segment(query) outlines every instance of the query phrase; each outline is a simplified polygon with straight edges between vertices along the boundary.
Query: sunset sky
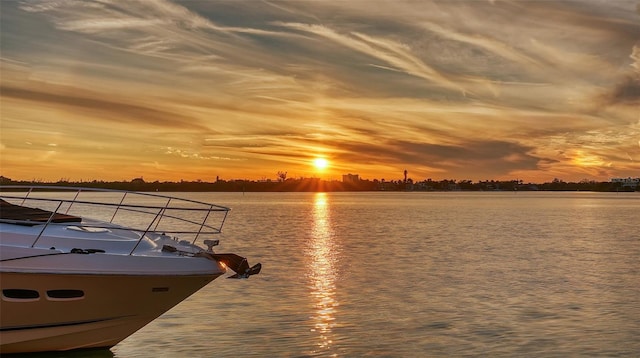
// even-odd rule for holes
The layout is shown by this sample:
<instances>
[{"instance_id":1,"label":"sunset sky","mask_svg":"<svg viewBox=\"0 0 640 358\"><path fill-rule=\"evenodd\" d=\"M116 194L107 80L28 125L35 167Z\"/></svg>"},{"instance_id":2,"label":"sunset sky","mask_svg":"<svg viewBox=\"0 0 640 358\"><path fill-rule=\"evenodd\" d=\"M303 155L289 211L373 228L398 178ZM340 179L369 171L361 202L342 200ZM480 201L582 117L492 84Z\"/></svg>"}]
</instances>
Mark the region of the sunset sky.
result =
<instances>
[{"instance_id":1,"label":"sunset sky","mask_svg":"<svg viewBox=\"0 0 640 358\"><path fill-rule=\"evenodd\" d=\"M142 176L146 181L276 179L279 170L291 177L338 179L350 172L366 179L401 180L405 168L412 179L522 180L526 182L608 180L613 177L640 177L640 0L530 1L297 0L293 1L226 0L0 1L1 33L0 71L1 89L0 175L16 180L129 180ZM318 157L326 160L323 171L313 166Z\"/></svg>"}]
</instances>

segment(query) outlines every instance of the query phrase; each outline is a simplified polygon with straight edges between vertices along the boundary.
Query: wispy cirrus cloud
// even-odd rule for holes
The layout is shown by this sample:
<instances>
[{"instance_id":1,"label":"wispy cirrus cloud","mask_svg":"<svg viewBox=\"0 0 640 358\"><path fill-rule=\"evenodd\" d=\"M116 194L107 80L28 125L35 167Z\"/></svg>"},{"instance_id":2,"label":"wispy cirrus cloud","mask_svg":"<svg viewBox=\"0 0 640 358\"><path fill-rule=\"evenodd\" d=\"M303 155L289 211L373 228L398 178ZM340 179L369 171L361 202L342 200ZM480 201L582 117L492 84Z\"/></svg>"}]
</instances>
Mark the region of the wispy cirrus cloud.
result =
<instances>
[{"instance_id":1,"label":"wispy cirrus cloud","mask_svg":"<svg viewBox=\"0 0 640 358\"><path fill-rule=\"evenodd\" d=\"M321 25L313 25L297 23L275 23L280 26L316 35L327 39L337 44L348 48L369 56L380 61L391 69L403 72L429 81L436 85L462 92L465 90L459 85L450 80L443 74L439 72L413 55L406 45L383 39L375 38L362 33L341 34L334 30ZM382 65L377 66L381 68L388 68Z\"/></svg>"},{"instance_id":2,"label":"wispy cirrus cloud","mask_svg":"<svg viewBox=\"0 0 640 358\"><path fill-rule=\"evenodd\" d=\"M568 176L628 176L638 171L640 128L638 114L638 40L640 33L636 3L629 1L604 2L591 0L546 2L469 1L465 2L377 0L365 5L361 2L210 2L171 0L143 1L93 0L1 2L2 10L2 136L3 168L21 168L14 173L27 173L29 169L19 165L18 159L33 156L67 166L69 158L104 163L88 166L97 171L106 168L136 176L141 163L152 174L170 179L180 175L225 170L243 177L260 177L278 170L303 173L309 157L322 154L334 160L335 176L342 171L359 173L364 177L387 177L406 168L418 179L425 177L472 178L528 176L534 179Z\"/></svg>"},{"instance_id":3,"label":"wispy cirrus cloud","mask_svg":"<svg viewBox=\"0 0 640 358\"><path fill-rule=\"evenodd\" d=\"M144 123L154 126L162 126L188 128L192 130L208 130L206 126L199 125L195 119L175 112L162 110L154 106L145 106L129 103L123 100L117 102L114 98L106 99L94 97L87 93L80 94L64 93L57 93L3 86L0 89L3 97L16 99L28 102L36 102L42 104L48 104L54 107L64 106L81 110L89 110L97 113L91 118L95 119L100 118L123 123L128 122L138 124Z\"/></svg>"}]
</instances>

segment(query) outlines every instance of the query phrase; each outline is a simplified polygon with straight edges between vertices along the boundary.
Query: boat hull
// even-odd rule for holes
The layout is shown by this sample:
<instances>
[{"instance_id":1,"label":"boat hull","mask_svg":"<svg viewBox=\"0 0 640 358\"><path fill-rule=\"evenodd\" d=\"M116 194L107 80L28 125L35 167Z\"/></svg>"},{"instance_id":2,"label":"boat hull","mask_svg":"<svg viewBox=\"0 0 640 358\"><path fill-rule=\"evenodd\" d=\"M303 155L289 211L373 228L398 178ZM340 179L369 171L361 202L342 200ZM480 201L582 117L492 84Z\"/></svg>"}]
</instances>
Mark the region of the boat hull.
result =
<instances>
[{"instance_id":1,"label":"boat hull","mask_svg":"<svg viewBox=\"0 0 640 358\"><path fill-rule=\"evenodd\" d=\"M233 277L245 278L260 271L261 265L249 266L246 258L232 253L214 253L213 249L220 241L211 239L220 233L230 208L199 201L150 193L65 187L0 186L0 353L24 353L112 347L226 272L227 267L237 273ZM206 250L195 243L201 238Z\"/></svg>"},{"instance_id":2,"label":"boat hull","mask_svg":"<svg viewBox=\"0 0 640 358\"><path fill-rule=\"evenodd\" d=\"M2 290L2 299L0 307L0 353L59 351L87 348L105 348L113 346L138 330L222 274L159 275L93 274L59 274L16 272L1 272L0 279Z\"/></svg>"}]
</instances>

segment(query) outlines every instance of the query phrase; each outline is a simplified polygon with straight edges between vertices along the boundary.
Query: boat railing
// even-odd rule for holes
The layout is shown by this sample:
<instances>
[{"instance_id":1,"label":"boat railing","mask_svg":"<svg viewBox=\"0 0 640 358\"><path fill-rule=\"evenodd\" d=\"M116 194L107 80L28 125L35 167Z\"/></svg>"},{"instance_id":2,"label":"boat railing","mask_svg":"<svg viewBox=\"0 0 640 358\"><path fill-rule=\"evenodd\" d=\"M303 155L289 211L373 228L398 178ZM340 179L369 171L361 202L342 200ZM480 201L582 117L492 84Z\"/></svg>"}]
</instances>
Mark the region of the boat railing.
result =
<instances>
[{"instance_id":1,"label":"boat railing","mask_svg":"<svg viewBox=\"0 0 640 358\"><path fill-rule=\"evenodd\" d=\"M46 230L55 225L76 225L84 229L126 230L138 233L139 237L130 253L134 252L142 240L149 234L159 234L173 236L177 240L186 240L194 244L203 236L220 234L230 208L195 200L153 193L110 189L60 186L42 186L0 185L0 197L9 204L42 211L41 219L34 221L33 217L10 217L0 214L0 221L24 225L44 224L39 234L32 243L33 248ZM74 224L74 218L85 218L81 223Z\"/></svg>"}]
</instances>

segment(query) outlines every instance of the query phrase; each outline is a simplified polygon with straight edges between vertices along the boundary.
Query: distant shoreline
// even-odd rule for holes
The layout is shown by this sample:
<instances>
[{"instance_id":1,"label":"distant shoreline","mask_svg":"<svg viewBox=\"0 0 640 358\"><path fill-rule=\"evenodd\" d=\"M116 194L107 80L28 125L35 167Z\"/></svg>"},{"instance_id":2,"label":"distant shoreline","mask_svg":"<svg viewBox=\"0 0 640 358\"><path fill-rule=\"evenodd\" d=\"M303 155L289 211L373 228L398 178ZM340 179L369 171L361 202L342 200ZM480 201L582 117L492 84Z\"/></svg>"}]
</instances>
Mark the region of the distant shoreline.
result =
<instances>
[{"instance_id":1,"label":"distant shoreline","mask_svg":"<svg viewBox=\"0 0 640 358\"><path fill-rule=\"evenodd\" d=\"M33 181L16 181L0 176L0 185L40 185L66 187L81 187L124 190L147 192L332 192L399 191L441 192L452 191L579 191L606 192L629 192L640 191L640 185L629 185L619 182L598 182L594 181L566 182L556 179L548 183L524 183L518 180L506 181L485 181L473 182L469 180L446 180L436 181L428 180L417 182L400 180L396 181L372 180L360 180L348 182L336 181L329 181L313 178L288 179L279 181L219 180L215 182L191 181L169 182L147 182L140 178L129 181L114 182L101 181L79 182L61 181L55 182Z\"/></svg>"}]
</instances>

